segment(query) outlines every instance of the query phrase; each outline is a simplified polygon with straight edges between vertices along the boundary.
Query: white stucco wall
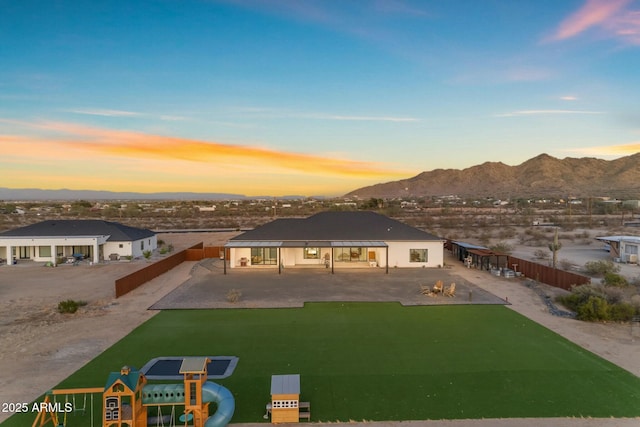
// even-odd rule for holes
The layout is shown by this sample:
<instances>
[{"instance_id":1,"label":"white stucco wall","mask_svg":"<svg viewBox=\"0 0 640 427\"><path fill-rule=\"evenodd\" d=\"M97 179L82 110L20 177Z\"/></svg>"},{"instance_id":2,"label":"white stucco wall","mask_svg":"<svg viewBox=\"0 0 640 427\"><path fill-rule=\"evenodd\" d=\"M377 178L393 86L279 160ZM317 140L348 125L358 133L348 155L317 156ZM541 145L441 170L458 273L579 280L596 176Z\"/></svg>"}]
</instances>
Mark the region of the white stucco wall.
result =
<instances>
[{"instance_id":1,"label":"white stucco wall","mask_svg":"<svg viewBox=\"0 0 640 427\"><path fill-rule=\"evenodd\" d=\"M154 251L157 247L157 238L155 234L153 236L131 242L131 255L134 258L142 257L144 252L148 250Z\"/></svg>"},{"instance_id":2,"label":"white stucco wall","mask_svg":"<svg viewBox=\"0 0 640 427\"><path fill-rule=\"evenodd\" d=\"M442 267L444 262L444 244L440 241L435 242L387 242L389 253L388 257L389 263L389 267L397 267L401 268L430 267L428 268ZM428 257L427 262L410 262L410 249L428 249ZM382 254L378 264L384 267L384 254ZM384 249L380 252L384 253Z\"/></svg>"}]
</instances>

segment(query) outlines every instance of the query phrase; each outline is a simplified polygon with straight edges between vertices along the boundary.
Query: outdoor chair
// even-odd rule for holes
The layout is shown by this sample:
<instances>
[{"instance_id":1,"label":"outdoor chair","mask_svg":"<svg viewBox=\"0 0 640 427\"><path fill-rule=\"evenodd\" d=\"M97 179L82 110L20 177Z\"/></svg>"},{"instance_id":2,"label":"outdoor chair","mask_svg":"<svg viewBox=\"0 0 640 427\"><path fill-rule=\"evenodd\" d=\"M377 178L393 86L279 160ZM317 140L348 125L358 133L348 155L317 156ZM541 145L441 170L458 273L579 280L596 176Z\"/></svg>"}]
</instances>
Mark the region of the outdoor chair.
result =
<instances>
[{"instance_id":1,"label":"outdoor chair","mask_svg":"<svg viewBox=\"0 0 640 427\"><path fill-rule=\"evenodd\" d=\"M455 296L455 292L456 284L453 282L452 282L447 289L444 290L443 294L446 296L450 297L454 297Z\"/></svg>"},{"instance_id":2,"label":"outdoor chair","mask_svg":"<svg viewBox=\"0 0 640 427\"><path fill-rule=\"evenodd\" d=\"M444 286L442 281L440 280L438 280L434 286L432 290L432 291L434 294L441 293L443 292L443 288Z\"/></svg>"}]
</instances>

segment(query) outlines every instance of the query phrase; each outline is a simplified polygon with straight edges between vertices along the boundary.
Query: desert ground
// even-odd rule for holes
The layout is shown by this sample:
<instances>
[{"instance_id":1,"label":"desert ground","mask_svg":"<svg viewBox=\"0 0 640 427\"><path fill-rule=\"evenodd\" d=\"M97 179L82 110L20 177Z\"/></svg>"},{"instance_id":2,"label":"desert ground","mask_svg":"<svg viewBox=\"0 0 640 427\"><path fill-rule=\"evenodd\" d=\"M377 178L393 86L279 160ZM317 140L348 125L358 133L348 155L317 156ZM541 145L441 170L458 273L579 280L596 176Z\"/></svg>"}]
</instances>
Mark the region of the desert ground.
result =
<instances>
[{"instance_id":1,"label":"desert ground","mask_svg":"<svg viewBox=\"0 0 640 427\"><path fill-rule=\"evenodd\" d=\"M29 402L48 390L158 312L146 309L190 279L197 266L197 262L186 262L118 300L114 299L114 280L140 268L150 261L136 260L131 262L46 268L39 265L22 264L15 267L0 266L0 402ZM587 323L551 315L539 294L511 279L498 278L482 271L467 268L451 258L445 261L457 275L509 302L509 307L640 377L640 327L627 324L609 324ZM520 427L551 425L562 427L585 426L638 426L640 419L574 419L545 420L531 419L429 421L382 423L365 422L367 426L388 427L472 427L507 426ZM608 256L597 241L591 244L578 241L563 247L560 257L579 266L592 259L604 259ZM202 241L207 245L221 245L236 233L159 234L160 239L172 244L178 250ZM67 299L81 300L89 303L73 315L62 315L56 309L58 302ZM640 276L640 267L625 264L621 273L631 278ZM532 259L533 247L516 247L514 255ZM540 284L542 292L553 295L563 291ZM11 414L0 413L0 423Z\"/></svg>"}]
</instances>

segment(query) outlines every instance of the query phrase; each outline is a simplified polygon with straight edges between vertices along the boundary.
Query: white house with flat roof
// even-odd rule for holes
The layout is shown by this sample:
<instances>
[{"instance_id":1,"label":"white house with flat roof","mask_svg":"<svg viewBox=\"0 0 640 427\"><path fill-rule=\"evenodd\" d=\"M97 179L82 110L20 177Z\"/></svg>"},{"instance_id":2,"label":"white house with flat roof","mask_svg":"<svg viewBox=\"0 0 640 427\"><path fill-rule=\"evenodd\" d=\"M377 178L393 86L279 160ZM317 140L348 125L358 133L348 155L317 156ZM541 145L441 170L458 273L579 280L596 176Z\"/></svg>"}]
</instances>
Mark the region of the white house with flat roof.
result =
<instances>
[{"instance_id":1,"label":"white house with flat roof","mask_svg":"<svg viewBox=\"0 0 640 427\"><path fill-rule=\"evenodd\" d=\"M129 256L134 258L142 256L145 251L149 250L154 251L157 247L157 237L153 231L127 226L119 223L99 220L50 220L0 233L0 258L6 260L8 264L12 264L11 260L30 260L44 262L51 262L55 265L60 259L75 258L81 257L96 262L109 258L116 258Z\"/></svg>"}]
</instances>

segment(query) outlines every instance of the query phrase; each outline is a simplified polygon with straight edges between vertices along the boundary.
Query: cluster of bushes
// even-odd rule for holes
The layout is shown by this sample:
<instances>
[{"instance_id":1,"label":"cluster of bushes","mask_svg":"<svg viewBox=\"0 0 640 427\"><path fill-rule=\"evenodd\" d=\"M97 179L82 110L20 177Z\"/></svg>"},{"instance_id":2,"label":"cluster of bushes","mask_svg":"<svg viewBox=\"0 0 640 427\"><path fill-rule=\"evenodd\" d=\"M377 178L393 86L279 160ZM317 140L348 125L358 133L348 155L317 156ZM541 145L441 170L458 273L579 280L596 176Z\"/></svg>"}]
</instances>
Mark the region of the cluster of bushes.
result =
<instances>
[{"instance_id":1,"label":"cluster of bushes","mask_svg":"<svg viewBox=\"0 0 640 427\"><path fill-rule=\"evenodd\" d=\"M572 294L558 298L559 302L571 309L577 314L577 319L588 321L618 321L622 322L629 321L636 315L640 314L639 307L627 302L619 301L614 293L608 292L607 286L586 284L572 288Z\"/></svg>"},{"instance_id":2,"label":"cluster of bushes","mask_svg":"<svg viewBox=\"0 0 640 427\"><path fill-rule=\"evenodd\" d=\"M169 244L167 245L165 241L161 239L157 241L157 243L159 250L160 255L164 255L170 252L173 252L174 248L173 244Z\"/></svg>"},{"instance_id":3,"label":"cluster of bushes","mask_svg":"<svg viewBox=\"0 0 640 427\"><path fill-rule=\"evenodd\" d=\"M585 273L591 276L600 277L604 277L608 274L614 274L620 272L620 266L616 265L611 261L607 260L599 260L597 261L591 261L586 263L584 267Z\"/></svg>"},{"instance_id":4,"label":"cluster of bushes","mask_svg":"<svg viewBox=\"0 0 640 427\"><path fill-rule=\"evenodd\" d=\"M596 261L586 268L590 270L598 269L603 278L601 284L587 284L573 287L569 295L559 297L558 301L576 313L579 320L592 321L617 321L621 322L630 321L635 316L640 315L640 295L629 296L634 290L634 286L629 284L625 278L612 270L616 270L615 266L609 264L605 261Z\"/></svg>"}]
</instances>

